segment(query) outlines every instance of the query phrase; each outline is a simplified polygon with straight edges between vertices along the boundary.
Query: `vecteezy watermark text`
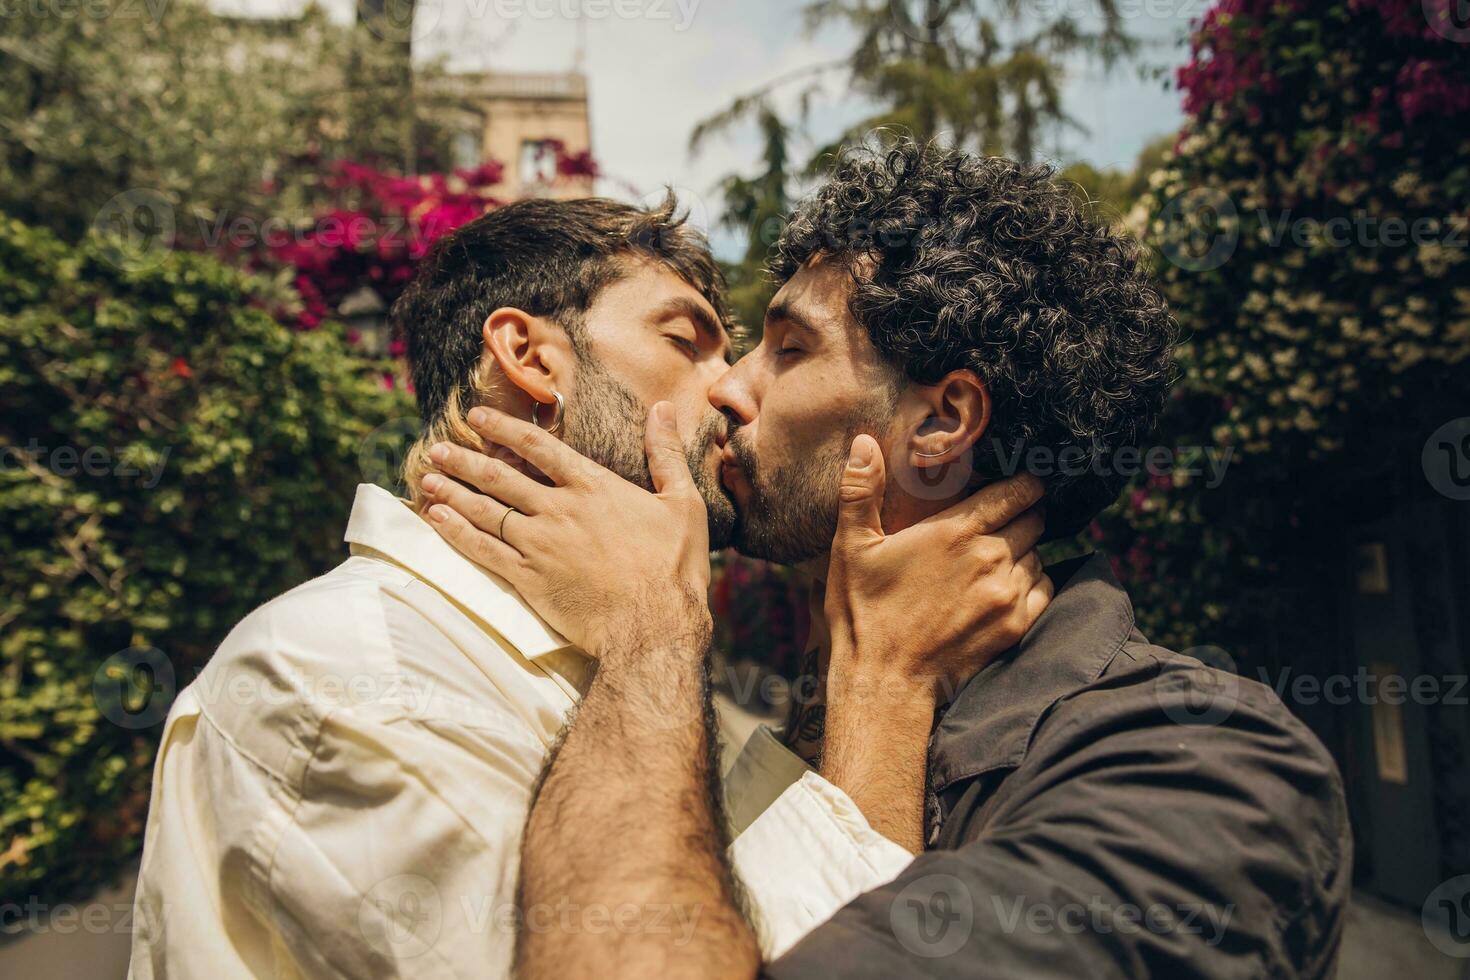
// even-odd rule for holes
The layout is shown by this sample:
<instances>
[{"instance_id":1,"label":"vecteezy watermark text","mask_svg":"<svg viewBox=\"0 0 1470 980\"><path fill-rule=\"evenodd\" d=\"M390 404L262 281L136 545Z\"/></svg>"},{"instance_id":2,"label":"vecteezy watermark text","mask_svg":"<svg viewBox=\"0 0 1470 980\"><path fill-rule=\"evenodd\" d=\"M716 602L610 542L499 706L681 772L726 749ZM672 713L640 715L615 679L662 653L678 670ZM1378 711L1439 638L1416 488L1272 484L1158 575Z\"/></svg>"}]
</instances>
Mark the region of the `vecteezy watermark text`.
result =
<instances>
[{"instance_id":1,"label":"vecteezy watermark text","mask_svg":"<svg viewBox=\"0 0 1470 980\"><path fill-rule=\"evenodd\" d=\"M123 478L144 477L139 484L143 489L152 489L159 483L172 448L164 446L159 457L150 465L140 467L120 456L108 447L96 446L81 448L71 445L48 447L33 438L23 446L0 445L0 471L11 468L24 469L40 468L60 476L71 477L82 475L97 478L113 476Z\"/></svg>"},{"instance_id":2,"label":"vecteezy watermark text","mask_svg":"<svg viewBox=\"0 0 1470 980\"><path fill-rule=\"evenodd\" d=\"M109 903L100 902L48 904L32 894L24 903L10 902L0 904L0 935L17 935L23 933L55 933L61 935L84 933L94 935L119 935L132 934L135 928L134 903L130 901Z\"/></svg>"},{"instance_id":3,"label":"vecteezy watermark text","mask_svg":"<svg viewBox=\"0 0 1470 980\"><path fill-rule=\"evenodd\" d=\"M1005 932L1013 933L1023 928L1031 933L1106 934L1136 934L1146 932L1158 935L1184 934L1201 936L1206 945L1214 947L1225 937L1234 911L1233 905L1219 907L1206 903L1153 903L1142 905L1126 902L1110 902L1095 896L1087 902L1054 903L1027 901L1023 895L1008 899L997 895L990 898L998 921Z\"/></svg>"},{"instance_id":4,"label":"vecteezy watermark text","mask_svg":"<svg viewBox=\"0 0 1470 980\"><path fill-rule=\"evenodd\" d=\"M1153 476L1205 477L1205 488L1214 490L1223 483L1226 471L1234 456L1235 446L1154 446L1150 447L1122 446L1112 449L1097 445L1090 449L1076 445L1057 448L1040 445L1006 445L997 437L991 437L989 448L999 462L1002 474L1009 476L1024 472L1043 478L1052 476L1079 477L1088 475L1133 477L1143 473Z\"/></svg>"}]
</instances>

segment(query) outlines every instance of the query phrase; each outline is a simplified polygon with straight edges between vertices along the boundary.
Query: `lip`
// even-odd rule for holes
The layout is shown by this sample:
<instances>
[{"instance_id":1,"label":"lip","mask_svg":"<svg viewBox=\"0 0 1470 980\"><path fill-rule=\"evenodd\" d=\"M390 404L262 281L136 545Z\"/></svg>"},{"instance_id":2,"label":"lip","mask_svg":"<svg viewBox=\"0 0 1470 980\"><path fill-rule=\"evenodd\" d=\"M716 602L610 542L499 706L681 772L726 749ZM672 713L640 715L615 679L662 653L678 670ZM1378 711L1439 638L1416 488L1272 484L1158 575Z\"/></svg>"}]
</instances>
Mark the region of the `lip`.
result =
<instances>
[{"instance_id":1,"label":"lip","mask_svg":"<svg viewBox=\"0 0 1470 980\"><path fill-rule=\"evenodd\" d=\"M719 470L720 483L732 494L737 494L743 491L746 483L743 471L739 465L728 455L722 455Z\"/></svg>"}]
</instances>

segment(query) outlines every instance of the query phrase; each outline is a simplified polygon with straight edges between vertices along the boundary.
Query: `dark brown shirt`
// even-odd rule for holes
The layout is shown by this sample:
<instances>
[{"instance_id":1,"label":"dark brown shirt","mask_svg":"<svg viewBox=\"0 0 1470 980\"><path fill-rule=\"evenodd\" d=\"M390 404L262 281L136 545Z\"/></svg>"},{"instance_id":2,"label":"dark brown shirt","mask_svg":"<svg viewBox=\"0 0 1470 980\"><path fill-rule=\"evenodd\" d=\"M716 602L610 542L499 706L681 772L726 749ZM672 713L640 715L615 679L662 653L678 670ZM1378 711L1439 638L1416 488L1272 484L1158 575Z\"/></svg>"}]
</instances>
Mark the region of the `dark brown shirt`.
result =
<instances>
[{"instance_id":1,"label":"dark brown shirt","mask_svg":"<svg viewBox=\"0 0 1470 980\"><path fill-rule=\"evenodd\" d=\"M1016 650L992 664L964 688L939 723L930 744L929 849L894 881L853 901L766 969L775 978L910 977L1330 977L1350 891L1351 838L1340 777L1328 751L1267 687L1150 644L1135 628L1131 604L1103 558L1096 555L1053 568L1057 597Z\"/></svg>"}]
</instances>

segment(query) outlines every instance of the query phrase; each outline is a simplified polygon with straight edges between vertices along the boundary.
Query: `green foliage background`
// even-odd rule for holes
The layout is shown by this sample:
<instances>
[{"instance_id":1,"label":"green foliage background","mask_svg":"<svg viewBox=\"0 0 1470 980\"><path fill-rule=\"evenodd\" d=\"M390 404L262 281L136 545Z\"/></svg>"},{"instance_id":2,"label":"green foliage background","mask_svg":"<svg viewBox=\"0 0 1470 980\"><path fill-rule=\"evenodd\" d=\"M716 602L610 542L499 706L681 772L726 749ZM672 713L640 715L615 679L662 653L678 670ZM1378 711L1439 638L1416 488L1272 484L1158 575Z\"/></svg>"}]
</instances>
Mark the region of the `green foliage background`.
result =
<instances>
[{"instance_id":1,"label":"green foliage background","mask_svg":"<svg viewBox=\"0 0 1470 980\"><path fill-rule=\"evenodd\" d=\"M448 136L435 121L440 99L433 92L443 73L433 64L421 64L409 81L404 46L384 43L369 30L334 24L319 6L308 4L298 18L221 17L203 0L84 0L74 3L16 2L0 18L0 210L74 240L108 214L103 207L120 192L145 193L171 210L171 224L157 234L184 247L240 245L232 223L242 216L308 219L323 196L324 159L387 161L408 172L446 152Z\"/></svg>"},{"instance_id":2,"label":"green foliage background","mask_svg":"<svg viewBox=\"0 0 1470 980\"><path fill-rule=\"evenodd\" d=\"M360 456L378 426L414 414L409 396L384 390L377 374L356 360L331 329L296 334L277 323L256 304L261 283L199 254L129 250L123 242L89 237L76 247L9 217L0 219L0 551L0 849L0 902L58 901L104 879L140 848L151 764L160 724L134 728L105 718L93 693L100 668L113 653L144 645L162 651L182 688L233 624L258 603L328 568L343 557L341 538L355 486L366 478ZM88 466L54 451L99 449ZM168 692L143 689L136 698L167 698ZM135 680L103 676L104 687Z\"/></svg>"},{"instance_id":3,"label":"green foliage background","mask_svg":"<svg viewBox=\"0 0 1470 980\"><path fill-rule=\"evenodd\" d=\"M1193 38L1194 59L1181 75L1193 114L1129 219L1142 241L1154 250L1160 280L1186 337L1179 354L1182 373L1158 436L1162 446L1209 447L1234 454L1222 486L1184 475L1140 480L1103 523L1104 546L1117 557L1151 639L1182 649L1202 644L1225 648L1242 669L1291 648L1308 590L1337 573L1336 541L1370 492L1387 501L1407 483L1424 483L1419 453L1430 433L1470 405L1470 247L1470 47L1430 31L1417 2L1337 3L1311 8L1249 0L1207 21ZM1414 111L1423 77L1416 65L1449 84ZM1384 229L1409 229L1429 221L1419 242Z\"/></svg>"}]
</instances>

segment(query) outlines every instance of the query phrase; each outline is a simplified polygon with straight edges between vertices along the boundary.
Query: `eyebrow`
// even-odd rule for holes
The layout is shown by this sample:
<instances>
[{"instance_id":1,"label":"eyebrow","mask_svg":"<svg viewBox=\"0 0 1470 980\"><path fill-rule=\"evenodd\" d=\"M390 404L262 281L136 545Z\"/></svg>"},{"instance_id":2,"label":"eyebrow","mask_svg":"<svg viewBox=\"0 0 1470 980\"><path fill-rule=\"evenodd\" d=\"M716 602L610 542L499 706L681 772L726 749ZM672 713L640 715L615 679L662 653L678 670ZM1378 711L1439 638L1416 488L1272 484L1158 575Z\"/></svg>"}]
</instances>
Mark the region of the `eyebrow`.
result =
<instances>
[{"instance_id":1,"label":"eyebrow","mask_svg":"<svg viewBox=\"0 0 1470 980\"><path fill-rule=\"evenodd\" d=\"M783 300L772 304L766 311L765 322L768 326L773 322L782 321L817 338L821 337L821 332L813 322L804 314L788 302Z\"/></svg>"},{"instance_id":2,"label":"eyebrow","mask_svg":"<svg viewBox=\"0 0 1470 980\"><path fill-rule=\"evenodd\" d=\"M722 355L726 363L734 363L733 344L729 334L713 315L704 307L690 298L676 297L664 304L655 314L656 320L661 323L676 317L685 317L693 323L698 331L713 339L720 346Z\"/></svg>"}]
</instances>

